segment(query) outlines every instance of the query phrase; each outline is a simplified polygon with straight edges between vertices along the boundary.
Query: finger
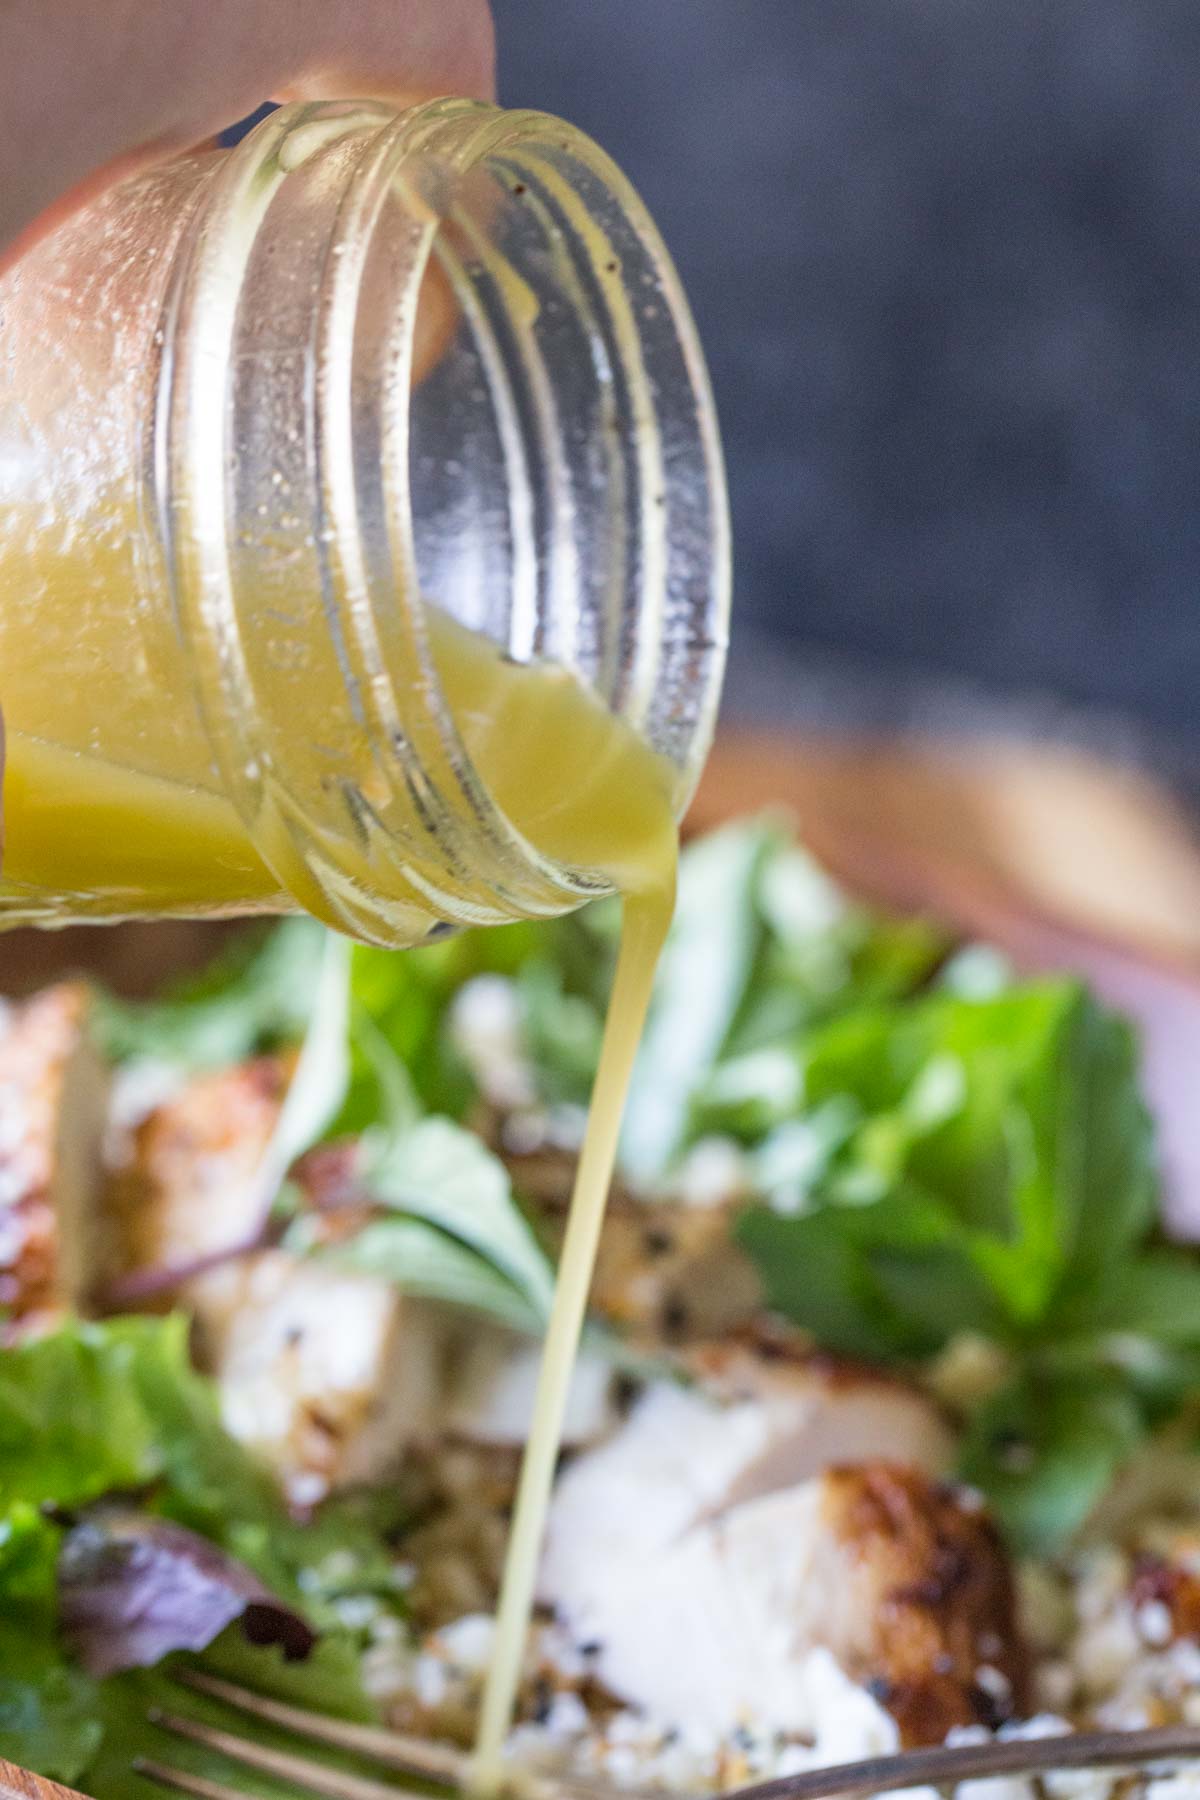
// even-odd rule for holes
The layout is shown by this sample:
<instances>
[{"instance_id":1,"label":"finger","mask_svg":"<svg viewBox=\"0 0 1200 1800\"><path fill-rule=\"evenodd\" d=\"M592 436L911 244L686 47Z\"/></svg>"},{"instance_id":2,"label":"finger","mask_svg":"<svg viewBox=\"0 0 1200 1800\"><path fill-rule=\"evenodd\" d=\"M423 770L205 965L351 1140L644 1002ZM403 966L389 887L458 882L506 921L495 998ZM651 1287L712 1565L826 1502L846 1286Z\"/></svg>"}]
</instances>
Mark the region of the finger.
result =
<instances>
[{"instance_id":1,"label":"finger","mask_svg":"<svg viewBox=\"0 0 1200 1800\"><path fill-rule=\"evenodd\" d=\"M341 7L321 0L109 0L12 0L0 10L0 245L11 249L112 179L203 139L254 108L266 96L373 96L406 102L444 92L490 98L494 83L494 40L487 0L357 0Z\"/></svg>"}]
</instances>

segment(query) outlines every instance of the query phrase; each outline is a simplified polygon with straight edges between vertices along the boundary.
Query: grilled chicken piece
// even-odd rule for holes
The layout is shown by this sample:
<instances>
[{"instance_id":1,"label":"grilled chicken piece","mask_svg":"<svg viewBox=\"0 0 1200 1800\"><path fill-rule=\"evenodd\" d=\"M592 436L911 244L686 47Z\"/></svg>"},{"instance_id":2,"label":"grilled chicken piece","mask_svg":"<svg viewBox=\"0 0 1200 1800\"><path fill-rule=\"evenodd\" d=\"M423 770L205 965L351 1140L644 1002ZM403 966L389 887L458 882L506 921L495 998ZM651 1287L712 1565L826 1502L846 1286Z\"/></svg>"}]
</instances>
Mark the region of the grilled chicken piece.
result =
<instances>
[{"instance_id":1,"label":"grilled chicken piece","mask_svg":"<svg viewBox=\"0 0 1200 1800\"><path fill-rule=\"evenodd\" d=\"M275 1468L296 1504L314 1504L331 1488L376 1480L397 1464L413 1439L433 1430L439 1392L441 1333L431 1308L405 1298L386 1282L270 1249L213 1270L189 1285L206 1363L217 1379L223 1420L228 1430Z\"/></svg>"},{"instance_id":2,"label":"grilled chicken piece","mask_svg":"<svg viewBox=\"0 0 1200 1800\"><path fill-rule=\"evenodd\" d=\"M189 1081L155 1109L135 1128L131 1160L110 1181L102 1224L105 1235L93 1261L98 1292L122 1277L172 1267L185 1267L240 1244L261 1225L261 1196L255 1191L255 1177L279 1117L291 1071L281 1058L262 1057ZM179 1299L175 1292L164 1294L161 1304L168 1307ZM185 1299L197 1298L190 1283Z\"/></svg>"},{"instance_id":3,"label":"grilled chicken piece","mask_svg":"<svg viewBox=\"0 0 1200 1800\"><path fill-rule=\"evenodd\" d=\"M296 1500L312 1501L330 1487L377 1478L397 1463L413 1438L449 1434L492 1445L522 1443L527 1433L536 1369L536 1349L514 1333L462 1321L446 1309L404 1297L389 1283L275 1249L263 1249L197 1272L161 1294L160 1305L182 1304L193 1317L197 1359L217 1380L228 1429L273 1463ZM150 1114L135 1131L133 1161L112 1181L100 1267L103 1282L158 1269L189 1267L244 1243L262 1224L256 1176L286 1093L289 1069L280 1059L262 1058L190 1082ZM333 1146L308 1154L295 1172L331 1243L370 1215L357 1181L353 1146ZM571 1441L586 1442L609 1424L609 1371L587 1358L577 1379Z\"/></svg>"},{"instance_id":4,"label":"grilled chicken piece","mask_svg":"<svg viewBox=\"0 0 1200 1800\"><path fill-rule=\"evenodd\" d=\"M231 1432L271 1461L296 1499L311 1503L332 1486L370 1479L397 1461L414 1431L430 1429L438 1338L427 1309L402 1297L389 1283L266 1248L197 1272L163 1297L163 1304L182 1304L193 1317L197 1358L217 1381L223 1417ZM135 1133L133 1162L111 1184L106 1278L193 1264L244 1243L261 1225L262 1198L255 1180L286 1093L289 1069L280 1059L262 1058L192 1081L153 1112ZM314 1182L326 1182L330 1157L313 1158Z\"/></svg>"},{"instance_id":5,"label":"grilled chicken piece","mask_svg":"<svg viewBox=\"0 0 1200 1800\"><path fill-rule=\"evenodd\" d=\"M871 1681L908 1741L937 1741L948 1726L990 1712L1012 1683L1012 1606L1008 1572L995 1534L978 1509L937 1483L954 1450L950 1432L935 1406L916 1390L867 1368L751 1342L702 1347L685 1360L698 1385L648 1387L617 1434L567 1467L553 1501L539 1588L578 1642L596 1646L593 1670L621 1698L644 1707L666 1725L731 1729L749 1715L787 1731L809 1731L813 1689L804 1674L805 1658L818 1647L833 1653L854 1680Z\"/></svg>"},{"instance_id":6,"label":"grilled chicken piece","mask_svg":"<svg viewBox=\"0 0 1200 1800\"><path fill-rule=\"evenodd\" d=\"M812 1658L826 1651L892 1715L903 1744L937 1744L955 1724L999 1724L1019 1700L1020 1661L1011 1575L999 1537L976 1500L908 1466L875 1461L827 1471L811 1480L745 1502L695 1525L654 1557L613 1569L569 1621L595 1645L594 1672L615 1693L677 1728L729 1732L749 1718L783 1732L819 1735L823 1727Z\"/></svg>"},{"instance_id":7,"label":"grilled chicken piece","mask_svg":"<svg viewBox=\"0 0 1200 1800\"><path fill-rule=\"evenodd\" d=\"M87 1027L89 997L83 984L64 984L41 991L25 1003L5 1009L0 1022L0 1303L10 1314L5 1336L20 1336L52 1323L61 1310L79 1304L83 1264L74 1225L94 1212L99 1188L108 1076L90 1042Z\"/></svg>"},{"instance_id":8,"label":"grilled chicken piece","mask_svg":"<svg viewBox=\"0 0 1200 1800\"><path fill-rule=\"evenodd\" d=\"M626 1339L642 1345L682 1345L719 1337L749 1324L763 1306L761 1283L751 1261L734 1241L729 1224L738 1201L703 1205L664 1201L642 1202L617 1187L609 1199L590 1296L591 1310L618 1328ZM538 1206L550 1241L556 1244L564 1230L575 1164L572 1154L554 1149L506 1157L518 1191Z\"/></svg>"},{"instance_id":9,"label":"grilled chicken piece","mask_svg":"<svg viewBox=\"0 0 1200 1800\"><path fill-rule=\"evenodd\" d=\"M994 1729L1024 1705L1024 1657L1017 1624L1014 1576L1003 1542L978 1493L957 1485L932 1481L914 1469L881 1462L829 1470L819 1484L819 1518L838 1572L817 1555L807 1592L813 1635L825 1641L851 1676L870 1689L897 1721L904 1744L939 1744L954 1725L982 1724ZM815 1593L817 1567L825 1571L826 1601Z\"/></svg>"},{"instance_id":10,"label":"grilled chicken piece","mask_svg":"<svg viewBox=\"0 0 1200 1800\"><path fill-rule=\"evenodd\" d=\"M1181 1546L1172 1545L1170 1553L1164 1555L1161 1550L1141 1550L1135 1555L1129 1599L1140 1632L1154 1647L1181 1640L1200 1642L1200 1570L1197 1566L1195 1532L1186 1534L1192 1541Z\"/></svg>"},{"instance_id":11,"label":"grilled chicken piece","mask_svg":"<svg viewBox=\"0 0 1200 1800\"><path fill-rule=\"evenodd\" d=\"M805 1481L829 1466L876 1456L911 1464L936 1475L950 1466L953 1437L935 1406L914 1388L876 1372L823 1356L778 1352L776 1344L734 1343L702 1346L682 1359L696 1386L659 1382L646 1388L617 1434L567 1468L554 1496L542 1566L542 1594L571 1618L586 1613L594 1595L633 1561L653 1560L692 1528L754 1498Z\"/></svg>"},{"instance_id":12,"label":"grilled chicken piece","mask_svg":"<svg viewBox=\"0 0 1200 1800\"><path fill-rule=\"evenodd\" d=\"M753 1264L732 1238L730 1205L689 1205L661 1202L650 1204L629 1199L611 1209L602 1236L592 1293L593 1308L637 1342L683 1344L719 1337L749 1323L763 1305L761 1285Z\"/></svg>"}]
</instances>

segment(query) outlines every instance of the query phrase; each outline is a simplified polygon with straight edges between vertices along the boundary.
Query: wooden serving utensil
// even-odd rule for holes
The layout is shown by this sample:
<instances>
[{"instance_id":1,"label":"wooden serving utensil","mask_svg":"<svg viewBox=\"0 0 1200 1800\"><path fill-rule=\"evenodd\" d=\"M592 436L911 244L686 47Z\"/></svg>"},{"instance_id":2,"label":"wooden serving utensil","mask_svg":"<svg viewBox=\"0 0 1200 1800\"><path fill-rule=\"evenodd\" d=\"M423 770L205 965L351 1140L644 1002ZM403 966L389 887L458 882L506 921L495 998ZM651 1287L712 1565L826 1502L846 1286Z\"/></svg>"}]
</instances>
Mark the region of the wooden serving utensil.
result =
<instances>
[{"instance_id":1,"label":"wooden serving utensil","mask_svg":"<svg viewBox=\"0 0 1200 1800\"><path fill-rule=\"evenodd\" d=\"M81 1800L79 1793L0 1758L0 1800Z\"/></svg>"}]
</instances>

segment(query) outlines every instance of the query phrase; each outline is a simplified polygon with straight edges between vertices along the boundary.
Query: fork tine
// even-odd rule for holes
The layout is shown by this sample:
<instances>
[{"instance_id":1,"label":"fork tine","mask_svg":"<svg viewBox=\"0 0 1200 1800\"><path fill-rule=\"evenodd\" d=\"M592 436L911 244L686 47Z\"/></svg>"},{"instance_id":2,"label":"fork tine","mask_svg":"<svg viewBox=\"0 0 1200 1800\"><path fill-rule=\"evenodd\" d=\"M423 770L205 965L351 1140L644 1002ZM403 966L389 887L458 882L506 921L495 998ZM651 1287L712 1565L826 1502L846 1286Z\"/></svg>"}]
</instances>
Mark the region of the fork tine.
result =
<instances>
[{"instance_id":1,"label":"fork tine","mask_svg":"<svg viewBox=\"0 0 1200 1800\"><path fill-rule=\"evenodd\" d=\"M235 1734L196 1720L155 1710L150 1715L151 1721L165 1731L227 1756L230 1760L330 1800L397 1800L398 1786L328 1767L304 1756L258 1744Z\"/></svg>"},{"instance_id":2,"label":"fork tine","mask_svg":"<svg viewBox=\"0 0 1200 1800\"><path fill-rule=\"evenodd\" d=\"M135 1772L151 1782L176 1792L192 1796L194 1800L247 1800L246 1794L237 1789L190 1772L179 1770L153 1759L139 1757L134 1759L132 1766Z\"/></svg>"},{"instance_id":3,"label":"fork tine","mask_svg":"<svg viewBox=\"0 0 1200 1800\"><path fill-rule=\"evenodd\" d=\"M910 1751L778 1777L735 1790L724 1800L831 1800L846 1794L875 1794L915 1787L941 1787L979 1777L1036 1774L1060 1769L1133 1767L1200 1758L1200 1726L1174 1725L1140 1730L1066 1733L1054 1737L1004 1739ZM330 1748L353 1752L389 1768L466 1793L470 1785L470 1759L450 1746L311 1713L195 1670L177 1673L178 1681L248 1714ZM226 1755L232 1760L331 1800L396 1800L399 1787L334 1769L301 1755L262 1746L233 1733L186 1717L158 1713L151 1716L164 1729ZM523 1781L529 1800L610 1800L616 1791L586 1778L535 1776ZM154 1763L141 1765L151 1778L201 1800L246 1800L238 1790ZM622 1792L621 1800L639 1800L638 1796Z\"/></svg>"},{"instance_id":4,"label":"fork tine","mask_svg":"<svg viewBox=\"0 0 1200 1800\"><path fill-rule=\"evenodd\" d=\"M457 1788L465 1783L469 1759L451 1746L374 1726L359 1724L316 1713L279 1701L202 1671L186 1669L175 1672L175 1679L183 1685L311 1741L358 1754L385 1767Z\"/></svg>"},{"instance_id":5,"label":"fork tine","mask_svg":"<svg viewBox=\"0 0 1200 1800\"><path fill-rule=\"evenodd\" d=\"M1016 1738L906 1752L779 1777L736 1790L724 1800L826 1800L849 1793L879 1793L921 1786L938 1786L982 1776L1033 1774L1075 1768L1136 1767L1164 1761L1200 1758L1200 1726L1175 1725L1141 1730L1071 1733L1040 1738Z\"/></svg>"},{"instance_id":6,"label":"fork tine","mask_svg":"<svg viewBox=\"0 0 1200 1800\"><path fill-rule=\"evenodd\" d=\"M352 1753L428 1783L445 1786L462 1795L471 1787L471 1759L453 1746L385 1728L355 1723L320 1714L271 1698L201 1670L179 1668L172 1677L178 1683L316 1744ZM614 1800L614 1786L580 1775L549 1777L531 1770L521 1773L521 1788L526 1800ZM633 1789L622 1789L620 1800L651 1800L650 1796Z\"/></svg>"}]
</instances>

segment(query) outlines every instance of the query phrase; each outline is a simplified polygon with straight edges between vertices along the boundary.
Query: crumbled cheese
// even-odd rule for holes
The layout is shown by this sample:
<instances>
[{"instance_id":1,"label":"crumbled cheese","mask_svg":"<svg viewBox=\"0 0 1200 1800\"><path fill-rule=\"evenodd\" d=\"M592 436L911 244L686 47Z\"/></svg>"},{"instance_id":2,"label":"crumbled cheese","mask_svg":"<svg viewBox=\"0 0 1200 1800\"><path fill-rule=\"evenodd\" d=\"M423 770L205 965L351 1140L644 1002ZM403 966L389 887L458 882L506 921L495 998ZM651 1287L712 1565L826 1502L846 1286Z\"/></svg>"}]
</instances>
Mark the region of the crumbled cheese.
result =
<instances>
[{"instance_id":1,"label":"crumbled cheese","mask_svg":"<svg viewBox=\"0 0 1200 1800\"><path fill-rule=\"evenodd\" d=\"M1035 1800L1035 1788L1032 1780L1026 1777L1005 1776L976 1779L959 1784L955 1791L955 1800Z\"/></svg>"},{"instance_id":2,"label":"crumbled cheese","mask_svg":"<svg viewBox=\"0 0 1200 1800\"><path fill-rule=\"evenodd\" d=\"M1128 1612L1117 1612L1084 1629L1076 1640L1072 1650L1072 1658L1084 1693L1093 1698L1112 1691L1145 1652Z\"/></svg>"},{"instance_id":3,"label":"crumbled cheese","mask_svg":"<svg viewBox=\"0 0 1200 1800\"><path fill-rule=\"evenodd\" d=\"M806 1691L806 1712L817 1724L813 1766L889 1754L900 1748L896 1722L863 1687L851 1681L829 1651L817 1647L806 1656L799 1675Z\"/></svg>"},{"instance_id":4,"label":"crumbled cheese","mask_svg":"<svg viewBox=\"0 0 1200 1800\"><path fill-rule=\"evenodd\" d=\"M1173 1623L1170 1610L1162 1600L1151 1600L1142 1603L1137 1609L1135 1616L1136 1629L1145 1643L1156 1648L1162 1648L1169 1644L1173 1636Z\"/></svg>"},{"instance_id":5,"label":"crumbled cheese","mask_svg":"<svg viewBox=\"0 0 1200 1800\"><path fill-rule=\"evenodd\" d=\"M975 1684L986 1694L1001 1707L1007 1706L1012 1698L1012 1683L1002 1671L990 1664L982 1664L975 1669Z\"/></svg>"},{"instance_id":6,"label":"crumbled cheese","mask_svg":"<svg viewBox=\"0 0 1200 1800\"><path fill-rule=\"evenodd\" d=\"M1055 1714L1043 1713L1024 1720L1012 1721L1001 1727L997 1735L1004 1740L1037 1740L1070 1734L1073 1728L1069 1720Z\"/></svg>"},{"instance_id":7,"label":"crumbled cheese","mask_svg":"<svg viewBox=\"0 0 1200 1800\"><path fill-rule=\"evenodd\" d=\"M452 1040L486 1099L502 1110L517 1110L532 1105L536 1098L536 1081L524 1049L520 1000L513 982L497 974L485 974L468 981L455 997L448 1019Z\"/></svg>"},{"instance_id":8,"label":"crumbled cheese","mask_svg":"<svg viewBox=\"0 0 1200 1800\"><path fill-rule=\"evenodd\" d=\"M740 1145L727 1137L709 1136L701 1139L687 1152L671 1180L669 1195L684 1205L701 1209L724 1205L744 1195L748 1180L746 1156Z\"/></svg>"},{"instance_id":9,"label":"crumbled cheese","mask_svg":"<svg viewBox=\"0 0 1200 1800\"><path fill-rule=\"evenodd\" d=\"M1091 1548L1079 1561L1075 1592L1075 1604L1080 1619L1085 1623L1092 1622L1107 1614L1127 1590L1129 1578L1129 1559L1115 1546Z\"/></svg>"},{"instance_id":10,"label":"crumbled cheese","mask_svg":"<svg viewBox=\"0 0 1200 1800\"><path fill-rule=\"evenodd\" d=\"M441 1654L454 1669L465 1673L480 1674L486 1669L491 1653L495 1632L495 1618L486 1614L471 1614L464 1616L442 1628L431 1642L431 1647Z\"/></svg>"},{"instance_id":11,"label":"crumbled cheese","mask_svg":"<svg viewBox=\"0 0 1200 1800\"><path fill-rule=\"evenodd\" d=\"M1144 1800L1200 1800L1200 1768L1193 1766L1179 1769L1170 1773L1156 1776L1146 1784Z\"/></svg>"},{"instance_id":12,"label":"crumbled cheese","mask_svg":"<svg viewBox=\"0 0 1200 1800\"><path fill-rule=\"evenodd\" d=\"M1036 1665L1033 1672L1034 1696L1040 1708L1057 1713L1064 1712L1074 1704L1078 1689L1077 1674L1067 1659L1049 1659Z\"/></svg>"},{"instance_id":13,"label":"crumbled cheese","mask_svg":"<svg viewBox=\"0 0 1200 1800\"><path fill-rule=\"evenodd\" d=\"M1114 1771L1099 1769L1048 1771L1040 1777L1040 1785L1050 1800L1108 1800L1123 1777Z\"/></svg>"}]
</instances>

